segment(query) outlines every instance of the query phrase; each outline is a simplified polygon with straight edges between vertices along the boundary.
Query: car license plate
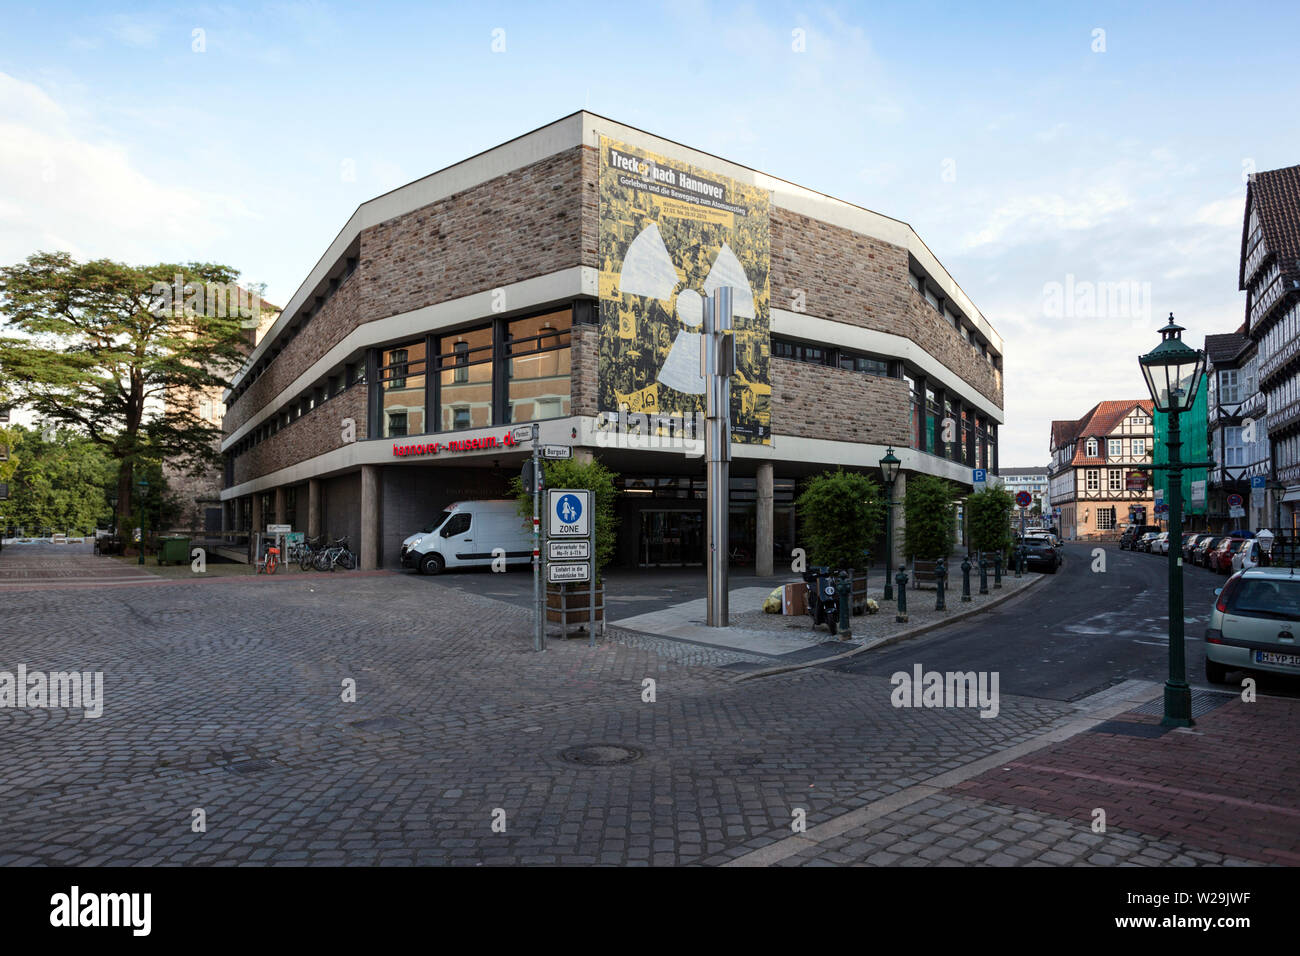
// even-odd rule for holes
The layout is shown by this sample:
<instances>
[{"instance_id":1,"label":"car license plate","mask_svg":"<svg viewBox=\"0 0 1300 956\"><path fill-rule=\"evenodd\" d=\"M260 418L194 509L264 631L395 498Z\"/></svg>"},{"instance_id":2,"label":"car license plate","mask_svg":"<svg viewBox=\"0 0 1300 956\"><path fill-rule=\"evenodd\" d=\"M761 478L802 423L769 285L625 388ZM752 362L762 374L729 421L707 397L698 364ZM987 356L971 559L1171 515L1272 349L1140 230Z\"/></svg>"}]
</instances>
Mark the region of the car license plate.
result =
<instances>
[{"instance_id":1,"label":"car license plate","mask_svg":"<svg viewBox=\"0 0 1300 956\"><path fill-rule=\"evenodd\" d=\"M1261 663L1300 666L1300 655L1276 653L1256 650L1255 655L1255 663Z\"/></svg>"}]
</instances>

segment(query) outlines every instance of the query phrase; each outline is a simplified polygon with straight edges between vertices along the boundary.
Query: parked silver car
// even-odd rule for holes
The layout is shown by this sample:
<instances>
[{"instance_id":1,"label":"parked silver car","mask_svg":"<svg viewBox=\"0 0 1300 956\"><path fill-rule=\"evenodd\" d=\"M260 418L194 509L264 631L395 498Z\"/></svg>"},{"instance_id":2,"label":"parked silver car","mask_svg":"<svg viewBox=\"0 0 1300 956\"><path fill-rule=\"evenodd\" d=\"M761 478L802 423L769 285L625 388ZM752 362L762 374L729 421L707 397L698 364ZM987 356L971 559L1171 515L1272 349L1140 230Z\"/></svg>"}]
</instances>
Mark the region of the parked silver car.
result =
<instances>
[{"instance_id":1,"label":"parked silver car","mask_svg":"<svg viewBox=\"0 0 1300 956\"><path fill-rule=\"evenodd\" d=\"M1226 683L1228 670L1255 670L1300 676L1300 573L1295 569L1258 567L1235 573L1218 593L1206 633L1206 679L1214 683Z\"/></svg>"}]
</instances>

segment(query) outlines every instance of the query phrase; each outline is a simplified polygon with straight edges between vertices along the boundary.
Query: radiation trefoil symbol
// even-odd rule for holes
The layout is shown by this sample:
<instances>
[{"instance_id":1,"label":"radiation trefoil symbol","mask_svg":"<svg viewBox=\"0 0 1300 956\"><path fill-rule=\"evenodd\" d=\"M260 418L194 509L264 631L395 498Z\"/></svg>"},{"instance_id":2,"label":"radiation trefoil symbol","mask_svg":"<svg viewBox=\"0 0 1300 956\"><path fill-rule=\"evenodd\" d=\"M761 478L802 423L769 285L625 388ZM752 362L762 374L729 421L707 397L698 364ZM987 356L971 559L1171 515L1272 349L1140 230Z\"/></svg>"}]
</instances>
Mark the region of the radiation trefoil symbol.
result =
<instances>
[{"instance_id":1,"label":"radiation trefoil symbol","mask_svg":"<svg viewBox=\"0 0 1300 956\"><path fill-rule=\"evenodd\" d=\"M628 248L619 279L619 292L658 300L668 309L679 282L677 273L657 225L651 224L635 237ZM675 314L685 328L679 329L667 357L657 375L657 381L679 392L687 394L704 394L705 384L700 368L700 354L704 299L700 292L689 288L677 294ZM753 291L743 267L732 250L724 242L701 287L705 296L710 296L717 288L729 286L733 289L733 315L755 318Z\"/></svg>"}]
</instances>

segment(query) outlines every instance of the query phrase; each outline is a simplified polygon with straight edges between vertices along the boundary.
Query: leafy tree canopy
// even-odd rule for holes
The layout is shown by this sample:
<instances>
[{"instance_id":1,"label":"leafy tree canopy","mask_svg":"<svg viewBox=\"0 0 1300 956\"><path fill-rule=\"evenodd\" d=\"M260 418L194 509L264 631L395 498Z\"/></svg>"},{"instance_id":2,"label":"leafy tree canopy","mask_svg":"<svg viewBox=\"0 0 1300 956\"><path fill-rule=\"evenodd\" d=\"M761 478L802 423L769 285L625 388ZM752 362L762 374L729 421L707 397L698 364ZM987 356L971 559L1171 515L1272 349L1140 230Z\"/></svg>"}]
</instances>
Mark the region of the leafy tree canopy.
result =
<instances>
[{"instance_id":1,"label":"leafy tree canopy","mask_svg":"<svg viewBox=\"0 0 1300 956\"><path fill-rule=\"evenodd\" d=\"M16 265L0 268L0 316L14 335L0 338L0 367L12 402L32 408L44 425L71 427L106 449L109 456L123 465L119 472L119 514L125 519L131 512L132 471L138 461L166 459L197 474L215 461L220 428L198 417L191 389L226 386L242 360L247 328L258 324L262 309L259 297L239 293L236 270L213 263L130 265L105 259L78 262L65 252L41 252Z\"/></svg>"},{"instance_id":2,"label":"leafy tree canopy","mask_svg":"<svg viewBox=\"0 0 1300 956\"><path fill-rule=\"evenodd\" d=\"M1010 492L1000 487L989 487L968 497L966 503L969 539L972 547L977 551L1005 551L1013 545L1010 523L1014 500Z\"/></svg>"},{"instance_id":3,"label":"leafy tree canopy","mask_svg":"<svg viewBox=\"0 0 1300 956\"><path fill-rule=\"evenodd\" d=\"M884 528L886 504L880 487L873 477L838 469L813 476L796 502L799 516L801 533L808 550L810 564L838 569L864 569L867 565L866 552Z\"/></svg>"},{"instance_id":4,"label":"leafy tree canopy","mask_svg":"<svg viewBox=\"0 0 1300 956\"><path fill-rule=\"evenodd\" d=\"M907 477L904 506L905 512L905 555L909 557L932 560L951 556L955 534L955 487L945 479L925 474L914 474Z\"/></svg>"}]
</instances>

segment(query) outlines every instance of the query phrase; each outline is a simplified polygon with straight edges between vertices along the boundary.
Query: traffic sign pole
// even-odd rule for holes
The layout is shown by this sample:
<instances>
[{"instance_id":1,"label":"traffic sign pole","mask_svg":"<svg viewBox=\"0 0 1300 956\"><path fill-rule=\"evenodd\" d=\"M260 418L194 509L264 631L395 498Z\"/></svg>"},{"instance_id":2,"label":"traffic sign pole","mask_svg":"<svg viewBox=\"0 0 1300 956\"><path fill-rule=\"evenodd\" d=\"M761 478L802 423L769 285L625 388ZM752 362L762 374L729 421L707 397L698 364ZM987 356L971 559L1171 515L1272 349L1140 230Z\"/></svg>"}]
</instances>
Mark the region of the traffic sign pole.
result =
<instances>
[{"instance_id":1,"label":"traffic sign pole","mask_svg":"<svg viewBox=\"0 0 1300 956\"><path fill-rule=\"evenodd\" d=\"M538 423L533 423L531 430L532 447L533 513L533 556L535 624L534 631L534 650L539 653L545 649L545 611L543 603L543 589L541 584L542 564L540 538L540 505L541 463L539 457L540 431Z\"/></svg>"}]
</instances>

